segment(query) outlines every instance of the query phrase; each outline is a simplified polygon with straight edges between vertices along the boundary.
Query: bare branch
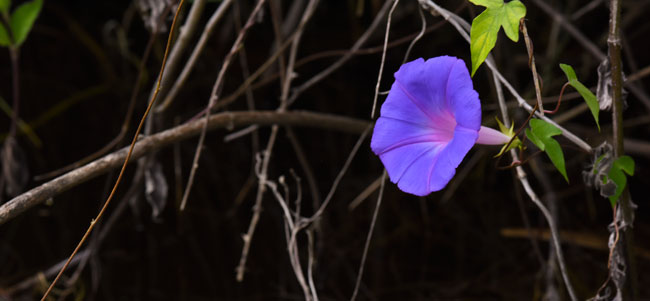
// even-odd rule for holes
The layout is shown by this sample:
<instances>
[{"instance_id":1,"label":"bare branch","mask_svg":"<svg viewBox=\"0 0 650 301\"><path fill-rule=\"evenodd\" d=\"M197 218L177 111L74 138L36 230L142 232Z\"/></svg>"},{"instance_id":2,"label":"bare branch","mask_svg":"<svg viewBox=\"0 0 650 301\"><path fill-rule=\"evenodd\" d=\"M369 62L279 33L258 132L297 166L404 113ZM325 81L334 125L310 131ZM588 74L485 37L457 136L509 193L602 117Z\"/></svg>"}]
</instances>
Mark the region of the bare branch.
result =
<instances>
[{"instance_id":1,"label":"bare branch","mask_svg":"<svg viewBox=\"0 0 650 301\"><path fill-rule=\"evenodd\" d=\"M259 180L255 204L253 208L253 215L250 222L247 233L243 235L244 243L239 263L236 269L236 278L239 282L243 281L244 273L251 242L261 212L262 200L267 184L267 177L268 167L277 135L279 129L277 125L274 125L262 156L261 166L257 175ZM294 33L295 38L292 38L293 41L291 46L289 62L286 70L286 74L282 83L282 88L281 103L276 112L284 112L288 106L287 99L289 89L291 85L294 64L298 47L305 25L312 16L319 1L317 0L311 0L305 10L300 23ZM304 284L303 280L300 284ZM302 288L306 288L305 284Z\"/></svg>"},{"instance_id":2,"label":"bare branch","mask_svg":"<svg viewBox=\"0 0 650 301\"><path fill-rule=\"evenodd\" d=\"M217 24L231 4L233 0L224 0L219 7L210 18L203 31L199 40L186 64L184 65L183 69L171 88L168 90L163 101L159 105L155 107L154 112L158 113L163 111L169 107L180 90L187 80L201 53L205 47L209 38ZM191 12L189 16L193 16Z\"/></svg>"},{"instance_id":3,"label":"bare branch","mask_svg":"<svg viewBox=\"0 0 650 301\"><path fill-rule=\"evenodd\" d=\"M360 38L355 43L347 53L329 67L322 71L300 86L295 89L292 95L288 100L288 104L292 104L300 94L321 80L326 77L339 68L353 56L355 52L359 50L378 26L381 20L388 10L390 6L391 0L386 0L383 6L376 16L372 23Z\"/></svg>"},{"instance_id":4,"label":"bare branch","mask_svg":"<svg viewBox=\"0 0 650 301\"><path fill-rule=\"evenodd\" d=\"M254 24L255 16L257 15L265 1L266 0L259 0L249 17L245 25L239 33L229 52L224 59L224 60L213 87L205 112L205 116L201 133L197 145L190 172L181 203L180 208L181 212L185 209L188 197L192 187L198 166L198 162L200 158L208 126L209 113L220 96L220 92L225 76L225 74L234 56L238 51L249 28Z\"/></svg>"},{"instance_id":5,"label":"bare branch","mask_svg":"<svg viewBox=\"0 0 650 301\"><path fill-rule=\"evenodd\" d=\"M209 116L208 129L226 128L228 129L255 124L264 126L273 124L297 126L306 126L327 129L349 133L359 134L365 131L371 123L367 121L328 114L316 113L304 111L279 112L269 111L259 111L255 112L233 112L216 114ZM123 162L128 152L128 148L123 148L38 186L12 199L0 207L0 226L28 209L37 205L59 194L120 166ZM173 143L193 137L200 133L203 120L196 120L141 139L135 144L132 155L132 159L136 159Z\"/></svg>"}]
</instances>

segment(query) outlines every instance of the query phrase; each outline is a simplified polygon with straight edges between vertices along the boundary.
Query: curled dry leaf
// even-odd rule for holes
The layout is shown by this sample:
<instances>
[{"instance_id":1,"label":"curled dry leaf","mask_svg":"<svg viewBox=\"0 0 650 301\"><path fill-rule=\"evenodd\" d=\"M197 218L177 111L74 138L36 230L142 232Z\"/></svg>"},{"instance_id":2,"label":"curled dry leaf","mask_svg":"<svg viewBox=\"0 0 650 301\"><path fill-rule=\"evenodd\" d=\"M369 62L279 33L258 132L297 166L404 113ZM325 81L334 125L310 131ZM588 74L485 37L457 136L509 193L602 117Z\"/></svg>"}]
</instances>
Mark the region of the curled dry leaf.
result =
<instances>
[{"instance_id":1,"label":"curled dry leaf","mask_svg":"<svg viewBox=\"0 0 650 301\"><path fill-rule=\"evenodd\" d=\"M599 105L600 110L605 111L611 111L612 102L613 94L611 72L611 67L608 59L604 59L600 64L597 69L598 75L598 81L597 86L596 95ZM627 103L626 101L628 93L624 88L622 91L623 106L625 110L627 107ZM623 80L625 83L625 76L623 73Z\"/></svg>"},{"instance_id":2,"label":"curled dry leaf","mask_svg":"<svg viewBox=\"0 0 650 301\"><path fill-rule=\"evenodd\" d=\"M143 22L147 28L150 32L154 32L154 31L159 33L167 31L167 26L164 22L160 22L161 16L169 5L174 5L171 11L175 10L175 4L172 4L176 1L168 0L136 0L135 2Z\"/></svg>"},{"instance_id":3,"label":"curled dry leaf","mask_svg":"<svg viewBox=\"0 0 650 301\"><path fill-rule=\"evenodd\" d=\"M159 161L152 161L145 170L145 195L148 202L152 208L152 218L155 220L159 219L161 213L164 209L166 205L168 193L168 184L163 172L162 166Z\"/></svg>"},{"instance_id":4,"label":"curled dry leaf","mask_svg":"<svg viewBox=\"0 0 650 301\"><path fill-rule=\"evenodd\" d=\"M607 142L603 142L601 145L594 149L594 162L589 170L584 170L582 174L583 175L583 179L586 185L593 187L598 190L603 197L607 198L614 195L616 191L616 184L611 179L607 179L604 183L602 179L606 178L613 163L614 159L612 146Z\"/></svg>"},{"instance_id":5,"label":"curled dry leaf","mask_svg":"<svg viewBox=\"0 0 650 301\"><path fill-rule=\"evenodd\" d=\"M28 181L29 175L26 157L23 151L17 142L13 137L8 137L0 150L0 158L2 169L2 177L4 181L0 181L0 183L4 183L4 187L6 194L10 197L20 194L23 190Z\"/></svg>"}]
</instances>

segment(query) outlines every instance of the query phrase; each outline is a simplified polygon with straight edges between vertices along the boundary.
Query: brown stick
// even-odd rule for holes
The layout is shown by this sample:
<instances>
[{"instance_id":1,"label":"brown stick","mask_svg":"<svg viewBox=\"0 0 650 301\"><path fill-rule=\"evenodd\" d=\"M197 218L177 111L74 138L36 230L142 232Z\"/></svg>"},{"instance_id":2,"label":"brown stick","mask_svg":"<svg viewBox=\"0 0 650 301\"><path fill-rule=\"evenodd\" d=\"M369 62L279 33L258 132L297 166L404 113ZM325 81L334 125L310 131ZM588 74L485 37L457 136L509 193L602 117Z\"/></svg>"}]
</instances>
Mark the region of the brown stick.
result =
<instances>
[{"instance_id":1,"label":"brown stick","mask_svg":"<svg viewBox=\"0 0 650 301\"><path fill-rule=\"evenodd\" d=\"M303 111L294 111L281 113L273 111L258 111L256 112L231 112L212 115L209 120L208 129L227 128L227 129L254 124L263 125L282 125L314 127L350 133L361 134L371 122L341 116ZM0 225L1 225L29 209L59 194L107 172L121 166L127 154L128 148L123 148L69 172L30 190L12 199L0 207ZM196 120L147 137L140 139L135 145L131 159L137 159L146 154L176 142L181 141L200 134L203 120Z\"/></svg>"},{"instance_id":2,"label":"brown stick","mask_svg":"<svg viewBox=\"0 0 650 301\"><path fill-rule=\"evenodd\" d=\"M623 114L623 108L622 91L624 82L622 76L623 75L621 57L621 31L620 27L621 7L621 0L610 0L610 19L608 39L607 39L609 59L611 66L613 98L612 114L613 136L614 156L617 158L624 155ZM634 300L638 299L638 291L637 274L634 253L634 238L632 228L634 219L633 214L634 209L630 196L628 186L626 186L615 207L614 222L618 239L611 247L610 259L618 243L622 243L622 264L626 265L626 274L622 281L623 281L621 289L623 300ZM627 226L622 228L620 234L618 226L619 222ZM609 267L611 274L614 267Z\"/></svg>"}]
</instances>

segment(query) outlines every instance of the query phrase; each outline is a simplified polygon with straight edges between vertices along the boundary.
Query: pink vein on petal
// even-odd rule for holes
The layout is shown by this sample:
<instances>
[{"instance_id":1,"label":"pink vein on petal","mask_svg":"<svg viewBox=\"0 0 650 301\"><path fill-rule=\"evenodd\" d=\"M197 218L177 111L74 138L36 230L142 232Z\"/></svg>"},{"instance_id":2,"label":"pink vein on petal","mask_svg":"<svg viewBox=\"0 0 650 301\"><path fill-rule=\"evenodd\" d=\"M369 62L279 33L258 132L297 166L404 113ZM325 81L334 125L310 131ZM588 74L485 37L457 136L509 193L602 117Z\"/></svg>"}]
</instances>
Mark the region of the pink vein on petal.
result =
<instances>
[{"instance_id":1,"label":"pink vein on petal","mask_svg":"<svg viewBox=\"0 0 650 301\"><path fill-rule=\"evenodd\" d=\"M414 163L422 157L431 151L436 149L436 147L431 148L433 149L428 149L423 152L419 155L410 163L408 165L404 170L400 176L395 183L398 183Z\"/></svg>"},{"instance_id":2,"label":"pink vein on petal","mask_svg":"<svg viewBox=\"0 0 650 301\"><path fill-rule=\"evenodd\" d=\"M427 178L427 189L430 190L431 190L430 185L431 187L431 178L435 167L440 156L439 157L439 153L434 159L431 165Z\"/></svg>"},{"instance_id":3,"label":"pink vein on petal","mask_svg":"<svg viewBox=\"0 0 650 301\"><path fill-rule=\"evenodd\" d=\"M447 106L447 108L452 108L450 101L447 94L448 94L449 79L452 71L456 62L455 62L453 63L452 64L450 69L449 67L449 71L446 77L446 80L444 88L445 99L445 103Z\"/></svg>"},{"instance_id":4,"label":"pink vein on petal","mask_svg":"<svg viewBox=\"0 0 650 301\"><path fill-rule=\"evenodd\" d=\"M448 127L444 125L440 126L439 127L436 123L432 122L428 124L423 124L411 121L412 120L406 120L388 116L381 116L381 118L389 119L400 122L419 127L426 129L430 129L437 130L453 132L456 125L452 127ZM445 122L450 123L449 120L445 120ZM441 119L443 118L438 118Z\"/></svg>"},{"instance_id":5,"label":"pink vein on petal","mask_svg":"<svg viewBox=\"0 0 650 301\"><path fill-rule=\"evenodd\" d=\"M405 88L400 81L396 78L395 82L398 86L405 94L410 101L432 121L432 122L436 120L437 119L430 115L428 111L424 109L415 101L415 97L410 94Z\"/></svg>"},{"instance_id":6,"label":"pink vein on petal","mask_svg":"<svg viewBox=\"0 0 650 301\"><path fill-rule=\"evenodd\" d=\"M420 135L402 140L388 147L377 154L377 155L381 155L388 152L404 146L415 144L423 143L442 144L446 145L450 141L446 139L442 140L435 140L431 137L435 135L427 134L423 134L425 135Z\"/></svg>"}]
</instances>

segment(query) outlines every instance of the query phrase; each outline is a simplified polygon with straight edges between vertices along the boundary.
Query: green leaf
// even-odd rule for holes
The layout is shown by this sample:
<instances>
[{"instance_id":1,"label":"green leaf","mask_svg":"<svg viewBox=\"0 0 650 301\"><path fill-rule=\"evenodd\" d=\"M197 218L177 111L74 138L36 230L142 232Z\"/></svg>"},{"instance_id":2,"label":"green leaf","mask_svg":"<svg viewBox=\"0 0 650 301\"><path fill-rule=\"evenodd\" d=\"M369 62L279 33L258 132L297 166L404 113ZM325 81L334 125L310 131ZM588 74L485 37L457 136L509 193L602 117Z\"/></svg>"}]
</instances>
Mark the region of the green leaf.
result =
<instances>
[{"instance_id":1,"label":"green leaf","mask_svg":"<svg viewBox=\"0 0 650 301\"><path fill-rule=\"evenodd\" d=\"M11 1L9 0L0 0L0 13L5 14L5 15L8 14Z\"/></svg>"},{"instance_id":2,"label":"green leaf","mask_svg":"<svg viewBox=\"0 0 650 301\"><path fill-rule=\"evenodd\" d=\"M571 86L576 89L583 98L587 104L596 122L596 123L600 132L599 119L599 105L596 97L588 88L578 81L576 74L574 70L570 65L564 64L560 64L560 67L564 72Z\"/></svg>"},{"instance_id":3,"label":"green leaf","mask_svg":"<svg viewBox=\"0 0 650 301\"><path fill-rule=\"evenodd\" d=\"M531 129L526 129L526 134L529 140L535 144L540 150L545 151L547 155L558 170L564 177L567 182L569 182L566 171L564 158L562 150L559 144L552 136L561 135L562 131L553 125L540 119L531 119L529 123Z\"/></svg>"},{"instance_id":4,"label":"green leaf","mask_svg":"<svg viewBox=\"0 0 650 301\"><path fill-rule=\"evenodd\" d=\"M635 170L635 163L633 159L629 156L625 155L620 157L612 164L615 166L619 168L629 175L633 177Z\"/></svg>"},{"instance_id":5,"label":"green leaf","mask_svg":"<svg viewBox=\"0 0 650 301\"><path fill-rule=\"evenodd\" d=\"M615 206L627 183L627 178L625 174L632 176L634 175L635 164L633 160L630 156L621 156L614 161L607 176L610 179L616 184L616 191L614 195L609 197L610 202L612 206Z\"/></svg>"},{"instance_id":6,"label":"green leaf","mask_svg":"<svg viewBox=\"0 0 650 301\"><path fill-rule=\"evenodd\" d=\"M502 27L507 36L513 41L517 43L519 35L518 31L520 19L526 15L526 8L520 1L516 0L505 3L501 0L469 0L476 5L486 6L486 10L477 16L472 22L470 33L471 40L470 45L472 64L472 77L478 68L485 60L490 52L495 46L499 29Z\"/></svg>"},{"instance_id":7,"label":"green leaf","mask_svg":"<svg viewBox=\"0 0 650 301\"><path fill-rule=\"evenodd\" d=\"M20 46L25 40L41 10L43 2L43 0L32 0L34 1L27 2L21 5L15 9L11 17L11 21L10 22L13 34L14 42L14 46Z\"/></svg>"},{"instance_id":8,"label":"green leaf","mask_svg":"<svg viewBox=\"0 0 650 301\"><path fill-rule=\"evenodd\" d=\"M9 36L6 30L4 25L1 22L0 24L0 46L5 47L9 46L11 44L10 41Z\"/></svg>"}]
</instances>

